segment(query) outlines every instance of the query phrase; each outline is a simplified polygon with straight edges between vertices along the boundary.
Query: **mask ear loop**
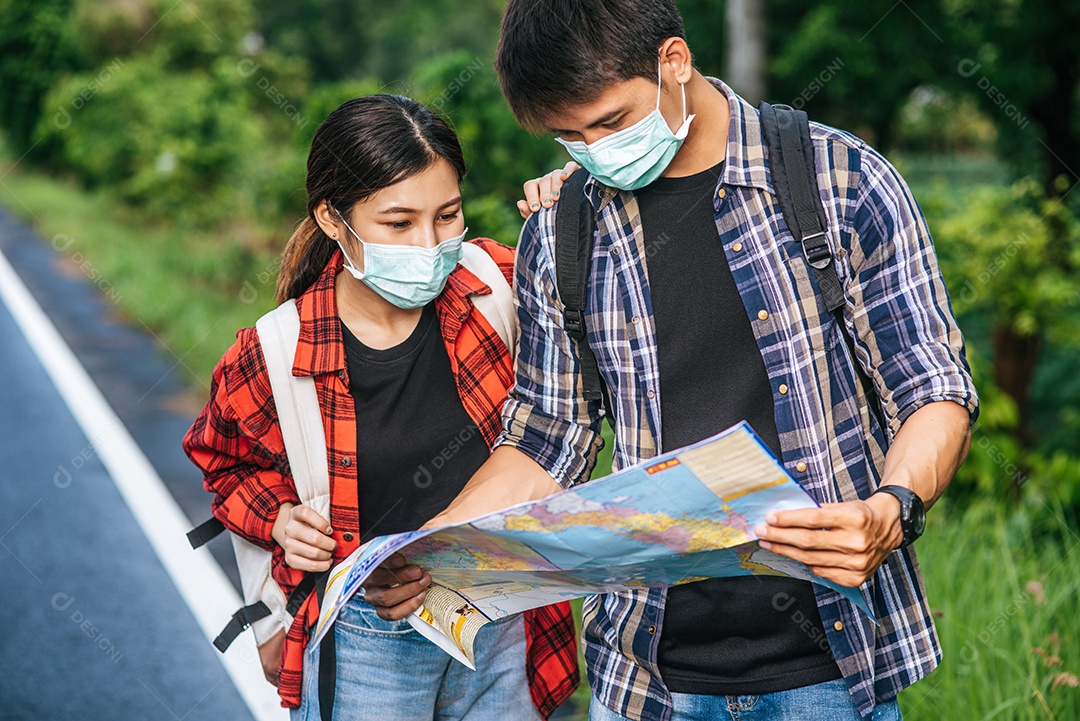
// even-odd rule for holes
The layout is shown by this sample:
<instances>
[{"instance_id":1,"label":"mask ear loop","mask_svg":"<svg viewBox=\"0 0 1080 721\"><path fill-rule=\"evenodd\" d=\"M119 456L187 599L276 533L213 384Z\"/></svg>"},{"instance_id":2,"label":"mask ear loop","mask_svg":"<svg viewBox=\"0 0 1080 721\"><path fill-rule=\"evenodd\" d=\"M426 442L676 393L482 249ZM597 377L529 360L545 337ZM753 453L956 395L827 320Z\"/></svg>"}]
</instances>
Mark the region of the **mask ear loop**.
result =
<instances>
[{"instance_id":1,"label":"mask ear loop","mask_svg":"<svg viewBox=\"0 0 1080 721\"><path fill-rule=\"evenodd\" d=\"M658 55L658 86L656 107L659 111L662 86L662 61ZM687 111L685 89L685 83L679 83L681 92L682 108L682 121L685 125L687 118Z\"/></svg>"}]
</instances>

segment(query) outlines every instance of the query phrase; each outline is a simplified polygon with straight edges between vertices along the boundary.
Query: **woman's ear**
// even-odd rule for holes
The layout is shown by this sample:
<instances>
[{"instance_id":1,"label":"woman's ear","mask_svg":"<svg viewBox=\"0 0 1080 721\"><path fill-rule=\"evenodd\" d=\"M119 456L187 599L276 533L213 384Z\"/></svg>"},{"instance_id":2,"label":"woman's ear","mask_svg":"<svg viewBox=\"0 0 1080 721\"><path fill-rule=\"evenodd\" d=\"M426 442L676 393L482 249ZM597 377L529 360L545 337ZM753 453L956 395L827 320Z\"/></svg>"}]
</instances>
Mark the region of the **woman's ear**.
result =
<instances>
[{"instance_id":1,"label":"woman's ear","mask_svg":"<svg viewBox=\"0 0 1080 721\"><path fill-rule=\"evenodd\" d=\"M662 44L659 52L661 62L669 64L677 83L682 84L689 82L693 75L692 55L685 40L678 37L671 37Z\"/></svg>"},{"instance_id":2,"label":"woman's ear","mask_svg":"<svg viewBox=\"0 0 1080 721\"><path fill-rule=\"evenodd\" d=\"M338 212L331 206L330 202L324 200L317 205L314 211L315 220L323 232L332 239L338 240L341 233L342 223Z\"/></svg>"}]
</instances>

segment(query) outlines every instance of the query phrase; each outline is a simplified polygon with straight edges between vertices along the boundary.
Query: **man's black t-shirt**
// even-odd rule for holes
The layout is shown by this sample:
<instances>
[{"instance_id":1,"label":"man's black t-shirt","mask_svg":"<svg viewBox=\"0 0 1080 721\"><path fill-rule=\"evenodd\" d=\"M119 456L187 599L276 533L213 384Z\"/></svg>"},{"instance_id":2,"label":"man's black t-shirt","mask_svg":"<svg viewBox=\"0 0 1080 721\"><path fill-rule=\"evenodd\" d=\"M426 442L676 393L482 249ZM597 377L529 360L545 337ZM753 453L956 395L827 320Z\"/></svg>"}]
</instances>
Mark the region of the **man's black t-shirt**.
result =
<instances>
[{"instance_id":1,"label":"man's black t-shirt","mask_svg":"<svg viewBox=\"0 0 1080 721\"><path fill-rule=\"evenodd\" d=\"M709 437L745 419L779 458L781 451L774 415L773 391L744 306L728 265L715 223L713 199L722 165L684 178L661 178L637 192L644 234L648 280L656 326L661 397L661 439L665 452ZM657 656L662 677L670 691L718 695L771 693L842 677L828 650L811 583L783 577L752 576L696 582L669 588Z\"/></svg>"},{"instance_id":2,"label":"man's black t-shirt","mask_svg":"<svg viewBox=\"0 0 1080 721\"><path fill-rule=\"evenodd\" d=\"M416 329L402 344L379 351L366 346L342 324L351 393L354 400L357 424L357 464L361 542L383 535L417 529L447 507L489 455L489 450L473 420L467 415L460 400L433 304L425 305Z\"/></svg>"}]
</instances>

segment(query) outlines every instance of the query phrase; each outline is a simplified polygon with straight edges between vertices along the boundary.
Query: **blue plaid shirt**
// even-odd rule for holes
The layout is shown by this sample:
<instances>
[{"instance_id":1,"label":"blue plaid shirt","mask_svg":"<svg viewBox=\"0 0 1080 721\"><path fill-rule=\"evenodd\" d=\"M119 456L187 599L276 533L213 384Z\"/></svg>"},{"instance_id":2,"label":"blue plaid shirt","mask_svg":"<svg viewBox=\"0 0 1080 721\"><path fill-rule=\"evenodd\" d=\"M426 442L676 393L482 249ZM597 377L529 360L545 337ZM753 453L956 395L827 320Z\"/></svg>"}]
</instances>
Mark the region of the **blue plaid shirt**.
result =
<instances>
[{"instance_id":1,"label":"blue plaid shirt","mask_svg":"<svg viewBox=\"0 0 1080 721\"><path fill-rule=\"evenodd\" d=\"M879 485L890 440L913 411L930 402L949 400L967 407L973 424L979 410L964 348L924 219L906 183L881 155L850 134L817 124L811 124L820 192L828 219L828 238L845 292L844 322L855 343L855 359L819 294L815 278L785 223L775 197L757 111L719 81L712 81L730 103L727 155L712 201L717 229L774 391L775 417L786 469L821 503L865 499ZM650 255L663 252L663 237L645 240L635 194L609 188L590 178L585 190L598 215L586 316L589 338L614 405L615 469L652 459L663 448L656 335L647 272ZM531 217L523 229L515 268L521 333L516 385L503 411L504 432L497 443L514 446L536 460L564 487L587 480L601 445L599 403L583 400L577 354L564 328L556 287L554 258L555 212L549 209ZM894 551L861 590L880 623L876 626L837 592L815 585L817 602L830 647L862 715L935 669L942 655L914 549ZM665 588L603 595L587 599L584 636L589 679L597 699L616 712L635 720L667 721L673 704L657 668L657 650L664 619ZM885 428L871 412L853 366L857 361L873 382L884 413Z\"/></svg>"}]
</instances>

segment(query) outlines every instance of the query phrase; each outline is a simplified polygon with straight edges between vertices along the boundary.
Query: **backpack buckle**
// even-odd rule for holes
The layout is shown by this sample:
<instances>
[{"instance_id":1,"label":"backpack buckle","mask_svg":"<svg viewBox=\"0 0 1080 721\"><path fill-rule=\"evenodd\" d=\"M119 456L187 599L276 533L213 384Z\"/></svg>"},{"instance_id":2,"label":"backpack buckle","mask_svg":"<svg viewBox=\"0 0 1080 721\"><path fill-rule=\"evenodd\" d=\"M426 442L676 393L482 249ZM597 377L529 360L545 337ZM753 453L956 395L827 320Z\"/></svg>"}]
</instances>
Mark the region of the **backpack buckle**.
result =
<instances>
[{"instance_id":1,"label":"backpack buckle","mask_svg":"<svg viewBox=\"0 0 1080 721\"><path fill-rule=\"evenodd\" d=\"M563 314L564 320L564 327L574 340L579 340L585 336L585 323L582 311L576 309L565 309Z\"/></svg>"},{"instance_id":2,"label":"backpack buckle","mask_svg":"<svg viewBox=\"0 0 1080 721\"><path fill-rule=\"evenodd\" d=\"M826 235L824 231L819 231L803 238L802 243L805 257L811 266L820 270L826 268L832 261L832 255L826 239ZM818 242L812 242L818 239Z\"/></svg>"}]
</instances>

